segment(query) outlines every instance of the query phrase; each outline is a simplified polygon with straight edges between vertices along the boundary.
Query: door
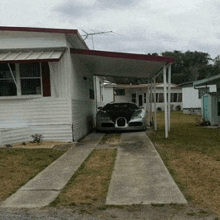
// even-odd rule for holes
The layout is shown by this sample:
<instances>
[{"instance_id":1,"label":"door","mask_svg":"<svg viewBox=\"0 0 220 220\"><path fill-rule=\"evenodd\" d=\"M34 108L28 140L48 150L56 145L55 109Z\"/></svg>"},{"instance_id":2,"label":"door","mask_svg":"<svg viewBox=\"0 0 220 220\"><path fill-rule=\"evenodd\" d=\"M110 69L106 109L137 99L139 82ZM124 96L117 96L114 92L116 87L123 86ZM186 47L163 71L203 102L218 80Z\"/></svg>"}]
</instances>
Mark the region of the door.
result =
<instances>
[{"instance_id":1,"label":"door","mask_svg":"<svg viewBox=\"0 0 220 220\"><path fill-rule=\"evenodd\" d=\"M143 99L142 95L139 95L139 106L143 106Z\"/></svg>"},{"instance_id":2,"label":"door","mask_svg":"<svg viewBox=\"0 0 220 220\"><path fill-rule=\"evenodd\" d=\"M208 96L203 96L203 116L205 121L208 121L209 119L208 104Z\"/></svg>"}]
</instances>

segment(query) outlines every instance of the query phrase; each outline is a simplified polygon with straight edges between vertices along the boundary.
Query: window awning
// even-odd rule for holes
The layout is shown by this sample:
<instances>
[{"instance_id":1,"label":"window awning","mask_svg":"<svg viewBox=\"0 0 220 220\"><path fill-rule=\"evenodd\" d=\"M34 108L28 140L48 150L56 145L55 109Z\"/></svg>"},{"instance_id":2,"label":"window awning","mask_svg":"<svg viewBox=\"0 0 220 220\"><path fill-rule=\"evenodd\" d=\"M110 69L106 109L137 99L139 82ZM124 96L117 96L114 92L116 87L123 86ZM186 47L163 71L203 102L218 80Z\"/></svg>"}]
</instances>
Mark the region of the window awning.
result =
<instances>
[{"instance_id":1,"label":"window awning","mask_svg":"<svg viewBox=\"0 0 220 220\"><path fill-rule=\"evenodd\" d=\"M0 63L8 63L27 62L41 62L39 61L46 62L58 62L61 58L64 52L64 49L56 50L50 49L52 50L15 50L17 51L10 50L6 51L0 50Z\"/></svg>"}]
</instances>

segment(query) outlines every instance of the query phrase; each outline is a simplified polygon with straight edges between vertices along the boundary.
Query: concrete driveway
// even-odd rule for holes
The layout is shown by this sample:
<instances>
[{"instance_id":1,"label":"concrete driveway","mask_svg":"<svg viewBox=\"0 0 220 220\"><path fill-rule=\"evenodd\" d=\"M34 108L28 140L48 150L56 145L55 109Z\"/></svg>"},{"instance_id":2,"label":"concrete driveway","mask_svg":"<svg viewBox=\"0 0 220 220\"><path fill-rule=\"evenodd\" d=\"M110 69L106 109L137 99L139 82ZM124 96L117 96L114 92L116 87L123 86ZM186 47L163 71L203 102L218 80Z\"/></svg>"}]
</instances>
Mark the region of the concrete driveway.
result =
<instances>
[{"instance_id":1,"label":"concrete driveway","mask_svg":"<svg viewBox=\"0 0 220 220\"><path fill-rule=\"evenodd\" d=\"M145 132L129 132L121 134L120 142L115 146L118 150L115 165L110 184L106 201L106 204L111 205L151 204L161 204L178 203L183 204L187 203L184 197L173 180L163 162ZM102 138L104 134L98 133L92 133L80 142L76 144L73 144L72 148L54 162L7 199L0 204L0 207L23 208L33 208L47 206L56 198L72 176L95 147L108 147L108 145L99 145L98 143Z\"/></svg>"},{"instance_id":2,"label":"concrete driveway","mask_svg":"<svg viewBox=\"0 0 220 220\"><path fill-rule=\"evenodd\" d=\"M187 202L174 181L171 176L149 138L147 136L145 132L136 132L132 133L122 133L116 159L115 165L110 184L108 194L106 201L106 204L111 205L120 205L143 204L167 204L174 203L185 204Z\"/></svg>"}]
</instances>

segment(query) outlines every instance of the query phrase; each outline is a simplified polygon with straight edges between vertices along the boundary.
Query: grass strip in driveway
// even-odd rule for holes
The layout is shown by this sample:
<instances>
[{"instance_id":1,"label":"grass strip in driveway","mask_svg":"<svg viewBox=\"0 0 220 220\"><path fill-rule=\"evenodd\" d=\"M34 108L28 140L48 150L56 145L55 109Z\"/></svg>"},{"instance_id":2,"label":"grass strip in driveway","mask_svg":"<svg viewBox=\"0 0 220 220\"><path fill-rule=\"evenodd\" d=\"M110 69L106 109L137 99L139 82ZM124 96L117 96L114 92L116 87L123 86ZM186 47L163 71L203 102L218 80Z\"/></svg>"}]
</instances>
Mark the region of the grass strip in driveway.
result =
<instances>
[{"instance_id":1,"label":"grass strip in driveway","mask_svg":"<svg viewBox=\"0 0 220 220\"><path fill-rule=\"evenodd\" d=\"M88 158L84 162L79 169L73 176L63 191L58 197L50 206L66 206L85 205L89 205L91 209L100 207L104 205L107 194L108 189L115 160L117 149L94 149Z\"/></svg>"},{"instance_id":2,"label":"grass strip in driveway","mask_svg":"<svg viewBox=\"0 0 220 220\"><path fill-rule=\"evenodd\" d=\"M58 151L50 149L16 149L11 148L7 149L0 149L0 202L4 200L16 191L23 185L35 176L41 171L58 158L65 152L63 151Z\"/></svg>"},{"instance_id":3,"label":"grass strip in driveway","mask_svg":"<svg viewBox=\"0 0 220 220\"><path fill-rule=\"evenodd\" d=\"M172 112L171 117L171 129L168 140L164 138L164 114L162 113L158 114L158 131L147 134L154 144L179 187L184 192L186 199L191 200L194 204L198 205L202 208L208 208L220 214L220 149L219 145L220 141L220 129L214 129L197 126L197 118L200 116L190 115L185 115L181 112Z\"/></svg>"}]
</instances>

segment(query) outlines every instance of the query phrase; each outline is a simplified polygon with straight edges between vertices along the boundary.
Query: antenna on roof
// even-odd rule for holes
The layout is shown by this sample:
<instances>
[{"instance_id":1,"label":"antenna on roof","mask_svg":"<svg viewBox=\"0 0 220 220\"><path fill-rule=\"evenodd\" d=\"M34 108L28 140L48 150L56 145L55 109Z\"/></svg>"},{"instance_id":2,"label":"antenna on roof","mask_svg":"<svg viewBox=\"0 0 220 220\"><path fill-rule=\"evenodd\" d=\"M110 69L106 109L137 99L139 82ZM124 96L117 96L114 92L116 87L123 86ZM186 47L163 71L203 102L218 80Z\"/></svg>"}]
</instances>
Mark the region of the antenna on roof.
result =
<instances>
[{"instance_id":1,"label":"antenna on roof","mask_svg":"<svg viewBox=\"0 0 220 220\"><path fill-rule=\"evenodd\" d=\"M99 32L89 33L85 32L87 31L81 30L86 34L82 35L82 36L86 37L82 40L86 40L89 36L92 36L92 40L93 48L94 50L94 42L93 37L94 35L103 34L110 33L114 31Z\"/></svg>"}]
</instances>

